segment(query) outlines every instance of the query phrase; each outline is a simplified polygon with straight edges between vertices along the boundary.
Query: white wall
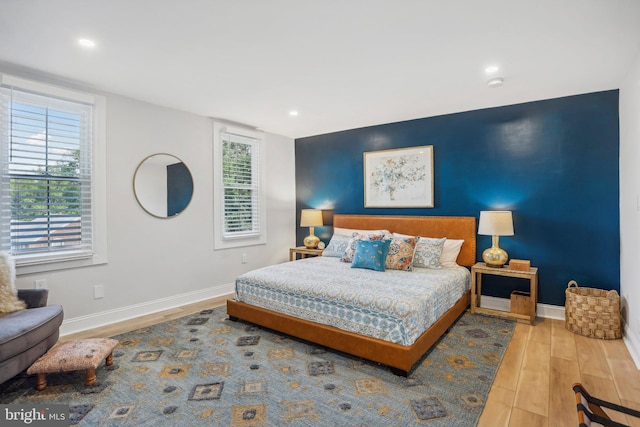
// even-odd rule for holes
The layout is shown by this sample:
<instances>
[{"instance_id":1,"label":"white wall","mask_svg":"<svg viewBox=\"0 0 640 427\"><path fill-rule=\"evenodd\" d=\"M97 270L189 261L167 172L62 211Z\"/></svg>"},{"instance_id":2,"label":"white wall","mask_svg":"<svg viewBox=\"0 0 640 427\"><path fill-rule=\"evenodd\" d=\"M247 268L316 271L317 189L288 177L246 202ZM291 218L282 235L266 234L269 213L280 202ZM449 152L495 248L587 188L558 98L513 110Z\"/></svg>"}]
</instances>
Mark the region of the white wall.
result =
<instances>
[{"instance_id":1,"label":"white wall","mask_svg":"<svg viewBox=\"0 0 640 427\"><path fill-rule=\"evenodd\" d=\"M108 264L97 266L18 276L18 288L33 288L35 279L46 279L50 290L49 303L64 305L65 317L62 333L69 333L203 299L232 292L234 280L239 274L263 266L288 260L288 248L295 244L295 193L294 142L291 138L270 134L266 134L267 202L267 245L213 251L213 158L212 119L145 103L107 93L107 174ZM183 160L193 174L194 192L190 205L179 216L169 219L154 218L143 211L135 199L132 181L137 164L152 153L170 153ZM94 285L104 285L104 299L94 299ZM246 253L248 262L241 264L241 253Z\"/></svg>"},{"instance_id":2,"label":"white wall","mask_svg":"<svg viewBox=\"0 0 640 427\"><path fill-rule=\"evenodd\" d=\"M623 84L620 89L620 218L621 240L621 308L625 325L625 342L639 368L640 368L640 276L637 269L640 256L640 55L638 55Z\"/></svg>"}]
</instances>

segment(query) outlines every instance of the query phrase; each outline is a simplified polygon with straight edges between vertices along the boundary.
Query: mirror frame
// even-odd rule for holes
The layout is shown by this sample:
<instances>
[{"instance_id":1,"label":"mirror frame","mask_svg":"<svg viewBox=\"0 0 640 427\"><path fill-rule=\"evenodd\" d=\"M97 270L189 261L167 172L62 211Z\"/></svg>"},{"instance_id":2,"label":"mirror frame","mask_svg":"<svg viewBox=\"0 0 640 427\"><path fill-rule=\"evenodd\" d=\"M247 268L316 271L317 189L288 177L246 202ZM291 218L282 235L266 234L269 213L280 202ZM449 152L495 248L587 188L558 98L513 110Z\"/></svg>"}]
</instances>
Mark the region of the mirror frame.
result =
<instances>
[{"instance_id":1,"label":"mirror frame","mask_svg":"<svg viewBox=\"0 0 640 427\"><path fill-rule=\"evenodd\" d=\"M167 153L163 152L157 152L159 153L154 153L147 156L138 164L134 172L133 176L133 180L132 184L134 196L139 206L148 214L156 218L163 219L169 219L174 218L182 214L190 205L193 199L193 195L195 190L193 175L190 169L182 159L172 154ZM159 215L156 213L152 212L145 207L141 201L136 190L136 178L142 165L149 159L160 155L170 156L178 161L175 163L182 163L188 171L191 178L192 184L192 191L190 196L189 201L183 209L179 212L171 216L167 215L163 216Z\"/></svg>"}]
</instances>

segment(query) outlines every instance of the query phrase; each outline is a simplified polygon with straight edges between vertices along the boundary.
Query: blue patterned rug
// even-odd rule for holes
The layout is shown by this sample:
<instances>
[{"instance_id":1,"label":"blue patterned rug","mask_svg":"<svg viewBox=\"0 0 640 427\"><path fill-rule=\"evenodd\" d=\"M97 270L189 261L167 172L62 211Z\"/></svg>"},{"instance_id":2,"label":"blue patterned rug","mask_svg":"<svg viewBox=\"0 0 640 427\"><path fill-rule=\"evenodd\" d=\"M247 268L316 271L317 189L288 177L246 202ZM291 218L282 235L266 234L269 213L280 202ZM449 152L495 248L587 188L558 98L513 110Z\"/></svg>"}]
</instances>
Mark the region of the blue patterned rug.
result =
<instances>
[{"instance_id":1,"label":"blue patterned rug","mask_svg":"<svg viewBox=\"0 0 640 427\"><path fill-rule=\"evenodd\" d=\"M457 426L475 426L484 406L490 388L514 329L514 322L465 313L442 339L428 352L408 378L394 376L387 367L333 351L240 321L234 322L227 320L224 306L117 336L121 343L114 351L114 364L108 367L103 364L97 370L97 385L84 387L84 373L48 374L48 388L39 392L35 391L35 376L20 376L0 385L0 404L70 404L71 424L127 426L182 426L217 425L238 427L257 426Z\"/></svg>"}]
</instances>

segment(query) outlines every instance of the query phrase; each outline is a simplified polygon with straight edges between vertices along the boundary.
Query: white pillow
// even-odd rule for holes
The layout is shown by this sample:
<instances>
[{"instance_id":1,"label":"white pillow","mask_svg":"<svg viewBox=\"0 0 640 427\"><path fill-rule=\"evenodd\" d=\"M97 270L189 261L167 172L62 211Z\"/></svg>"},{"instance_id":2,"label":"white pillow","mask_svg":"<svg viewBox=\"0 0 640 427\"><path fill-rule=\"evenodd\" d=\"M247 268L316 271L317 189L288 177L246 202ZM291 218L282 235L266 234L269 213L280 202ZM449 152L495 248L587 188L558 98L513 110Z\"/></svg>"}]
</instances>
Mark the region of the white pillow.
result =
<instances>
[{"instance_id":1,"label":"white pillow","mask_svg":"<svg viewBox=\"0 0 640 427\"><path fill-rule=\"evenodd\" d=\"M447 239L444 243L440 258L440 262L441 266L446 267L454 267L458 265L456 261L460 251L464 240Z\"/></svg>"}]
</instances>

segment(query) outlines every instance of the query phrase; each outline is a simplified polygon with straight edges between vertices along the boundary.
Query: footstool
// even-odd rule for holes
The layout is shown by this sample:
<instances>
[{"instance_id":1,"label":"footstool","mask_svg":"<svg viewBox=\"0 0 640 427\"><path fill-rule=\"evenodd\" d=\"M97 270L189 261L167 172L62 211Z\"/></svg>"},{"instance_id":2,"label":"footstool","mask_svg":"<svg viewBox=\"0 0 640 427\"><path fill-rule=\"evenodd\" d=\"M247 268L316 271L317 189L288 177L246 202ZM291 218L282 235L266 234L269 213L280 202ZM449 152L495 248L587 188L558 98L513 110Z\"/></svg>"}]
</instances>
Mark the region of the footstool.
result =
<instances>
[{"instance_id":1,"label":"footstool","mask_svg":"<svg viewBox=\"0 0 640 427\"><path fill-rule=\"evenodd\" d=\"M86 376L85 385L90 386L96 384L96 369L104 359L107 367L113 364L112 355L113 349L117 346L118 340L103 338L94 338L71 341L60 344L54 347L42 356L32 365L27 369L27 374L37 374L37 381L36 390L40 391L45 389L47 385L46 378L46 373L63 372L68 372L80 370L86 370Z\"/></svg>"}]
</instances>

